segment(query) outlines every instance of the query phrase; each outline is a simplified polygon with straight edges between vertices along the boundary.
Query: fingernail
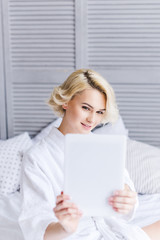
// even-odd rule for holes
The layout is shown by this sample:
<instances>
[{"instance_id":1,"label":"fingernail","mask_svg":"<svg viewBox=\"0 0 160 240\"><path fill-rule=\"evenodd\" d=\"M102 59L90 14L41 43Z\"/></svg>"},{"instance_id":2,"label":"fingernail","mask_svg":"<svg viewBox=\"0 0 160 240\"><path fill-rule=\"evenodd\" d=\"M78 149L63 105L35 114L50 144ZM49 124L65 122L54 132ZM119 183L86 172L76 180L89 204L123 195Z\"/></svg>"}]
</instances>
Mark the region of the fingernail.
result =
<instances>
[{"instance_id":1,"label":"fingernail","mask_svg":"<svg viewBox=\"0 0 160 240\"><path fill-rule=\"evenodd\" d=\"M63 191L61 191L61 195L63 195Z\"/></svg>"}]
</instances>

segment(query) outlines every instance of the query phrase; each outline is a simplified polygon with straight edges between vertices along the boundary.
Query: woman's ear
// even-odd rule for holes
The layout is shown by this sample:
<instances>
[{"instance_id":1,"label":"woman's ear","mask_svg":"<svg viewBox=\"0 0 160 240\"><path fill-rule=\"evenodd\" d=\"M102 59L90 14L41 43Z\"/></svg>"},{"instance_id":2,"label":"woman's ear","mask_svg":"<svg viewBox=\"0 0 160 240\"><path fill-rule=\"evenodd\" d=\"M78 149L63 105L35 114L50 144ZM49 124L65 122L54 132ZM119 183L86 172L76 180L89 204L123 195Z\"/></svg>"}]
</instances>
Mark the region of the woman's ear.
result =
<instances>
[{"instance_id":1,"label":"woman's ear","mask_svg":"<svg viewBox=\"0 0 160 240\"><path fill-rule=\"evenodd\" d=\"M67 109L68 105L68 103L64 103L62 106L63 109Z\"/></svg>"}]
</instances>

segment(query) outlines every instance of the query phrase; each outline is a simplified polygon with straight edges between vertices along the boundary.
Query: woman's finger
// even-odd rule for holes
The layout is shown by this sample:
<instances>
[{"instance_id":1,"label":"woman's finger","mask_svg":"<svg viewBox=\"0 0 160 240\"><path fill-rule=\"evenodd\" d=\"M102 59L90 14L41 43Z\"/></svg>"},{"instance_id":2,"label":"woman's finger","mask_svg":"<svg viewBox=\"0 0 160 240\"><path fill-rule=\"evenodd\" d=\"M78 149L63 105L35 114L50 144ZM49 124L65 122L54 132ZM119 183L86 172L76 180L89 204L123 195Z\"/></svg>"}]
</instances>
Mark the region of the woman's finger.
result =
<instances>
[{"instance_id":1,"label":"woman's finger","mask_svg":"<svg viewBox=\"0 0 160 240\"><path fill-rule=\"evenodd\" d=\"M126 204L118 203L117 204L116 202L112 204L113 209L114 208L117 208L123 210L131 210L133 207L133 205Z\"/></svg>"},{"instance_id":2,"label":"woman's finger","mask_svg":"<svg viewBox=\"0 0 160 240\"><path fill-rule=\"evenodd\" d=\"M74 203L66 201L63 201L59 203L54 209L56 211L58 211L65 208L73 208L78 209L76 205Z\"/></svg>"},{"instance_id":3,"label":"woman's finger","mask_svg":"<svg viewBox=\"0 0 160 240\"><path fill-rule=\"evenodd\" d=\"M109 198L109 202L112 203L116 203L114 202L126 204L133 205L136 203L136 197L128 198L130 197L123 197L115 196L117 197L113 197Z\"/></svg>"},{"instance_id":4,"label":"woman's finger","mask_svg":"<svg viewBox=\"0 0 160 240\"><path fill-rule=\"evenodd\" d=\"M114 208L115 211L122 214L128 214L129 210L128 209L124 209Z\"/></svg>"},{"instance_id":5,"label":"woman's finger","mask_svg":"<svg viewBox=\"0 0 160 240\"><path fill-rule=\"evenodd\" d=\"M70 200L70 196L68 195L64 194L62 195L58 195L56 200L56 204L60 204L58 203L61 202L65 200Z\"/></svg>"},{"instance_id":6,"label":"woman's finger","mask_svg":"<svg viewBox=\"0 0 160 240\"><path fill-rule=\"evenodd\" d=\"M57 216L59 216L59 217L63 215L71 215L71 217L74 213L75 216L78 216L82 214L82 212L77 209L71 208L66 208L62 210L60 210L57 212Z\"/></svg>"},{"instance_id":7,"label":"woman's finger","mask_svg":"<svg viewBox=\"0 0 160 240\"><path fill-rule=\"evenodd\" d=\"M127 197L130 198L138 196L137 195L137 193L133 191L123 190L118 190L120 191L116 191L114 195L115 196Z\"/></svg>"}]
</instances>

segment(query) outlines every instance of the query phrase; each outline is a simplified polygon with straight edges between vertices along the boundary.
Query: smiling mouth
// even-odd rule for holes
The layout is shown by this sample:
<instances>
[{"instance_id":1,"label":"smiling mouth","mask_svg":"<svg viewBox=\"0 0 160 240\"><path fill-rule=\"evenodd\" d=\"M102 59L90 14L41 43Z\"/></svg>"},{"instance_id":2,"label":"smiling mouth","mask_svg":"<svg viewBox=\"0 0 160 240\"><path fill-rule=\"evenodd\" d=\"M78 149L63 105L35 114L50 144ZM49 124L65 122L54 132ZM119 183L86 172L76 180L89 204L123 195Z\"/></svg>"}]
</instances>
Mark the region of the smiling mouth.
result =
<instances>
[{"instance_id":1,"label":"smiling mouth","mask_svg":"<svg viewBox=\"0 0 160 240\"><path fill-rule=\"evenodd\" d=\"M87 125L83 123L81 123L85 128L90 129L92 127L89 125Z\"/></svg>"}]
</instances>

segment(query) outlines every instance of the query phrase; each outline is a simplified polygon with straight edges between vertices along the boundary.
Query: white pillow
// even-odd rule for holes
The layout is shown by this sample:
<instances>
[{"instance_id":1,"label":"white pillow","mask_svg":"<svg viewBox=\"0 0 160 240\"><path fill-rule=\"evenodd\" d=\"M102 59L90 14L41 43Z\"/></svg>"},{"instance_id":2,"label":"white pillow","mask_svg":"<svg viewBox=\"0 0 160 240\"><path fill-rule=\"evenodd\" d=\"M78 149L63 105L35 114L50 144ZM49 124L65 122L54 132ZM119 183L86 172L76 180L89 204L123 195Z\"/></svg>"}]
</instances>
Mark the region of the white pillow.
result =
<instances>
[{"instance_id":1,"label":"white pillow","mask_svg":"<svg viewBox=\"0 0 160 240\"><path fill-rule=\"evenodd\" d=\"M95 127L97 128L93 129L93 132L96 134L104 134L119 135L123 135L128 136L128 131L125 127L124 123L120 115L119 118L116 123L113 124L109 123L105 125L100 127Z\"/></svg>"},{"instance_id":2,"label":"white pillow","mask_svg":"<svg viewBox=\"0 0 160 240\"><path fill-rule=\"evenodd\" d=\"M11 138L7 140L0 140L0 194L4 194L5 195L16 192L19 188L20 180L21 165L22 157L23 152L27 150L32 144L32 141L29 136L27 132L13 138Z\"/></svg>"},{"instance_id":3,"label":"white pillow","mask_svg":"<svg viewBox=\"0 0 160 240\"><path fill-rule=\"evenodd\" d=\"M160 193L160 149L147 144L129 139L128 140L127 147L127 151L126 168L128 169L130 176L134 183L136 191L139 193L143 194L147 194Z\"/></svg>"}]
</instances>

